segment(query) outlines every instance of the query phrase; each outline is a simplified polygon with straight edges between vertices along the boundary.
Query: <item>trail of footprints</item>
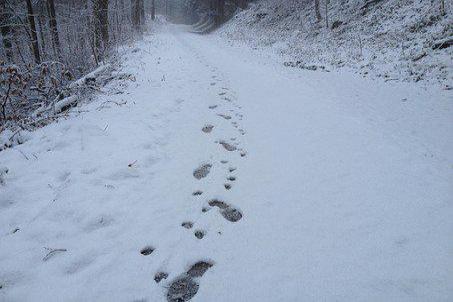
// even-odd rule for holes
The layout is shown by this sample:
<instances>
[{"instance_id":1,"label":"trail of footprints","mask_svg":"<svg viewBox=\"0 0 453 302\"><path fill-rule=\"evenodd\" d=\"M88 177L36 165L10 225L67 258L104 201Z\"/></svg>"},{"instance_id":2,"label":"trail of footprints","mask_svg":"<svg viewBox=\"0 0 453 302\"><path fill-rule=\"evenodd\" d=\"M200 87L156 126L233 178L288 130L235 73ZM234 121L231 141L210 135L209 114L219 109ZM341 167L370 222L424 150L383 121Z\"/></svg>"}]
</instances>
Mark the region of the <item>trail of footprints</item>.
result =
<instances>
[{"instance_id":1,"label":"trail of footprints","mask_svg":"<svg viewBox=\"0 0 453 302\"><path fill-rule=\"evenodd\" d=\"M183 302L191 300L197 293L199 288L199 280L215 263L211 261L198 261L191 265L188 270L177 277L166 286L167 290L166 301L173 302ZM215 113L217 117L230 122L232 127L241 135L245 135L247 133L240 127L239 122L243 120L243 115L233 109L229 109L229 113L223 112L214 112L227 106L242 109L234 101L227 88L222 87L218 95L225 105L214 104L207 107ZM212 209L217 209L220 216L232 223L240 221L243 217L243 213L233 205L222 200L218 199L209 199L207 204L200 209L202 213L206 213ZM226 139L214 141L228 154L234 152L238 152L241 158L248 156L246 151L239 147L236 137L231 137L228 142ZM197 180L201 181L209 175L214 164L209 162L202 163L192 171L193 177ZM227 168L226 182L219 184L227 192L233 189L233 183L237 181L237 177L232 174L238 169L234 165ZM184 229L193 231L194 237L198 240L202 240L206 234L204 230L196 228L194 221L184 221L179 225ZM154 280L157 284L169 278L170 274L164 271L157 271L154 276ZM201 130L204 135L209 135L217 129L214 125L208 123L203 126ZM156 249L151 246L146 246L139 252L144 256L150 256ZM195 197L199 198L203 195L203 191L197 189L191 194ZM229 161L223 159L219 161L222 165L227 165ZM216 75L211 78L220 81ZM214 87L216 83L210 83L210 86Z\"/></svg>"}]
</instances>

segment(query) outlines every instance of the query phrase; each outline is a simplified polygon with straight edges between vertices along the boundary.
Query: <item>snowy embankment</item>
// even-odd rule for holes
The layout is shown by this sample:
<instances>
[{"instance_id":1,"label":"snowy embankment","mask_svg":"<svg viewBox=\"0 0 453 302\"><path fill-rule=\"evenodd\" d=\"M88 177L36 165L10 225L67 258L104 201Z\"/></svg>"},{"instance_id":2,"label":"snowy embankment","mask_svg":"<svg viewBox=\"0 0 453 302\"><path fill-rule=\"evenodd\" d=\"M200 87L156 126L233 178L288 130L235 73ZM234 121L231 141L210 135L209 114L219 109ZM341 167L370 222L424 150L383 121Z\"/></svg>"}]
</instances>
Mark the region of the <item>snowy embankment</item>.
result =
<instances>
[{"instance_id":1,"label":"snowy embankment","mask_svg":"<svg viewBox=\"0 0 453 302\"><path fill-rule=\"evenodd\" d=\"M453 48L439 42L453 40L452 22L453 6L446 0L446 14L442 16L439 1L401 0L377 1L350 0L342 1L331 1L329 5L327 29L324 1L321 1L321 21L317 22L313 0L280 1L270 0L260 0L251 3L249 8L239 13L220 30L221 34L231 40L240 40L256 48L269 49L282 57L285 64L305 69L335 70L341 68L346 68L367 77L380 77L387 81L420 81L425 85L436 85L448 90L453 88Z\"/></svg>"},{"instance_id":2,"label":"snowy embankment","mask_svg":"<svg viewBox=\"0 0 453 302\"><path fill-rule=\"evenodd\" d=\"M365 80L351 73L327 73L285 68L276 59L238 45L228 46L217 36L197 36L169 26L149 37L127 56L123 71L135 75L136 80L121 94L101 95L96 102L82 106L80 114L38 130L23 144L0 152L0 167L7 167L0 189L0 301L173 301L180 293L186 300L203 301L451 301L453 207L452 203L453 153L451 92L433 88L423 90L411 84Z\"/></svg>"}]
</instances>

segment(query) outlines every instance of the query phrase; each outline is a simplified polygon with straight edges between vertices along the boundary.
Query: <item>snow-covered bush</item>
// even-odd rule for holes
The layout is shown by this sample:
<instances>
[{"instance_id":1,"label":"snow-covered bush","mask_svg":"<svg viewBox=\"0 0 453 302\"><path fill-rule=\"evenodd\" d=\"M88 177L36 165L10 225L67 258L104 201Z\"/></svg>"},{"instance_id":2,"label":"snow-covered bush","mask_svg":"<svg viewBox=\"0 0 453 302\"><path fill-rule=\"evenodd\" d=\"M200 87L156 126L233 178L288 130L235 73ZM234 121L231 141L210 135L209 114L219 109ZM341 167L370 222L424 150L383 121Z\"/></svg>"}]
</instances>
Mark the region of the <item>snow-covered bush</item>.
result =
<instances>
[{"instance_id":1,"label":"snow-covered bush","mask_svg":"<svg viewBox=\"0 0 453 302\"><path fill-rule=\"evenodd\" d=\"M8 127L7 123L24 123L26 118L35 110L50 103L60 96L63 90L70 82L73 78L71 72L62 64L58 62L45 62L30 68L21 67L14 65L8 65L4 63L0 63L0 94L1 106L0 127L4 128Z\"/></svg>"}]
</instances>

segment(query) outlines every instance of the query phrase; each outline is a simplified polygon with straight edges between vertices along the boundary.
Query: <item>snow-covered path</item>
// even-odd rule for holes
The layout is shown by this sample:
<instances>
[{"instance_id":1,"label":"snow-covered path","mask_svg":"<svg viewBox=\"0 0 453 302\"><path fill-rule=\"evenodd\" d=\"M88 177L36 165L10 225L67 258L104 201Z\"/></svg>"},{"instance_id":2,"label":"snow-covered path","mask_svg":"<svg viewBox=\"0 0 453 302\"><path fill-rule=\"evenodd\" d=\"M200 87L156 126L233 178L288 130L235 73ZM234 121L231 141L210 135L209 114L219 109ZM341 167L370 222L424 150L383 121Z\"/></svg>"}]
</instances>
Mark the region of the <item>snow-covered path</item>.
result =
<instances>
[{"instance_id":1,"label":"snow-covered path","mask_svg":"<svg viewBox=\"0 0 453 302\"><path fill-rule=\"evenodd\" d=\"M196 36L173 26L146 38L127 58L124 69L137 77L124 94L106 94L82 109L86 112L36 131L27 143L0 153L0 165L10 169L0 193L0 301L163 301L179 279L198 291L191 301L452 301L453 171L453 134L451 93L417 88L412 84L391 84L362 79L347 73L318 73L285 68L267 56L239 46L229 46L214 36Z\"/></svg>"}]
</instances>

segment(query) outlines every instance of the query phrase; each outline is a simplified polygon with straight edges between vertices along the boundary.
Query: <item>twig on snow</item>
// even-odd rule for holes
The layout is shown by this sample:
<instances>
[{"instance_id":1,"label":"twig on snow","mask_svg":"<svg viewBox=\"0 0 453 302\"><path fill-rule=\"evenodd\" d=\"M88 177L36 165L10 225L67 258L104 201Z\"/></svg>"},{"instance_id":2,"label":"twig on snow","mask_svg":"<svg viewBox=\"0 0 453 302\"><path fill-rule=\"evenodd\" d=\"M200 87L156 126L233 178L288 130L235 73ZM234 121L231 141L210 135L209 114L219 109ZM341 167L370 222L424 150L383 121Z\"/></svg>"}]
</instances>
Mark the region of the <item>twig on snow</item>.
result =
<instances>
[{"instance_id":1,"label":"twig on snow","mask_svg":"<svg viewBox=\"0 0 453 302\"><path fill-rule=\"evenodd\" d=\"M56 249L45 247L44 249L49 251L43 259L42 259L44 262L48 260L52 257L57 253L61 252L65 252L68 250L66 249Z\"/></svg>"}]
</instances>

